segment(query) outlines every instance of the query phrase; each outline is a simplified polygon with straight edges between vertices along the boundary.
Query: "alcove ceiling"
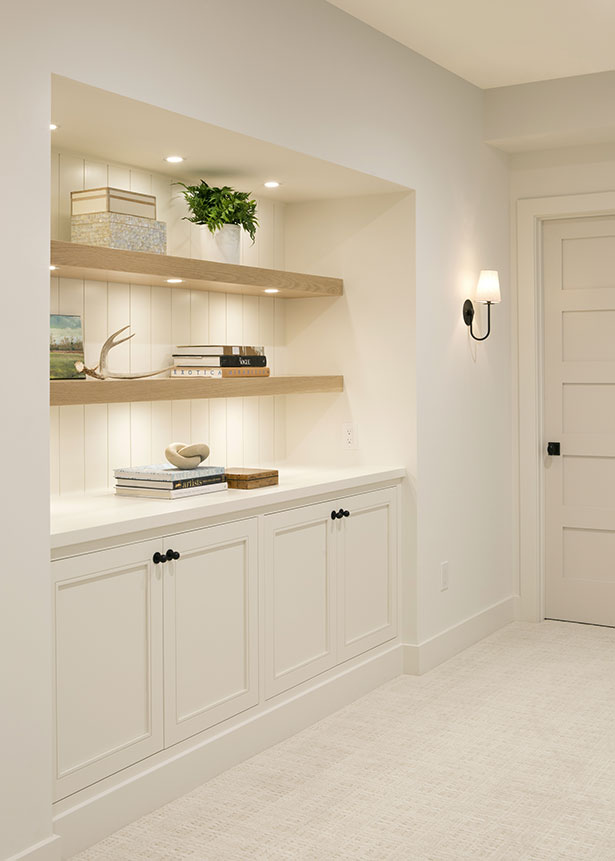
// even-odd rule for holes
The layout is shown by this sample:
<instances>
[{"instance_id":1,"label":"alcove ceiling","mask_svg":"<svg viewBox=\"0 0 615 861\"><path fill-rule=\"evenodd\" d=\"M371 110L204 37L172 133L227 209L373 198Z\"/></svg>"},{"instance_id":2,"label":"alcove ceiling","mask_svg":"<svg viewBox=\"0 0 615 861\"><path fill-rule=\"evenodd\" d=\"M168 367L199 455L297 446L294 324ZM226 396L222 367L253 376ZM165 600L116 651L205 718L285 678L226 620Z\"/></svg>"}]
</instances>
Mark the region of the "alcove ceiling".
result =
<instances>
[{"instance_id":1,"label":"alcove ceiling","mask_svg":"<svg viewBox=\"0 0 615 861\"><path fill-rule=\"evenodd\" d=\"M391 0L327 0L333 5L481 88L490 88L615 70L615 4L610 0L581 0L566 3L561 0L515 0L511 2L496 2L489 0Z\"/></svg>"},{"instance_id":2,"label":"alcove ceiling","mask_svg":"<svg viewBox=\"0 0 615 861\"><path fill-rule=\"evenodd\" d=\"M254 138L56 75L52 79L52 122L59 126L52 134L52 146L57 149L97 157L103 161L129 165L193 182L204 179L211 184L225 184L285 203L407 191L406 187ZM181 155L186 160L176 165L168 164L164 159L167 155ZM270 179L281 182L280 188L269 190L262 184Z\"/></svg>"}]
</instances>

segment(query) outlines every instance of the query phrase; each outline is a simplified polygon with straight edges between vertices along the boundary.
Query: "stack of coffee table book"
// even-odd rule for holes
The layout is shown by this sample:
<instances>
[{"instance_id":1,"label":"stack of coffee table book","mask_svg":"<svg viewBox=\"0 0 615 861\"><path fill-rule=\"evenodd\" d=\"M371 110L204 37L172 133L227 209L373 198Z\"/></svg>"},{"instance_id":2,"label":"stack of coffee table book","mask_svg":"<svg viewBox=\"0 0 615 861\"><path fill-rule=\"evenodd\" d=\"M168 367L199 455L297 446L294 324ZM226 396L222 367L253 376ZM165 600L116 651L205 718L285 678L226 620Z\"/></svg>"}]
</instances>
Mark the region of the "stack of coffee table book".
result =
<instances>
[{"instance_id":1,"label":"stack of coffee table book","mask_svg":"<svg viewBox=\"0 0 615 861\"><path fill-rule=\"evenodd\" d=\"M217 379L266 377L270 375L263 346L233 345L177 345L173 354L174 367L171 372L171 377L176 379L199 378Z\"/></svg>"},{"instance_id":2,"label":"stack of coffee table book","mask_svg":"<svg viewBox=\"0 0 615 861\"><path fill-rule=\"evenodd\" d=\"M119 468L114 470L116 494L121 496L169 499L200 495L225 490L229 487L225 479L225 467L203 466L192 469L177 469L167 463L134 467Z\"/></svg>"}]
</instances>

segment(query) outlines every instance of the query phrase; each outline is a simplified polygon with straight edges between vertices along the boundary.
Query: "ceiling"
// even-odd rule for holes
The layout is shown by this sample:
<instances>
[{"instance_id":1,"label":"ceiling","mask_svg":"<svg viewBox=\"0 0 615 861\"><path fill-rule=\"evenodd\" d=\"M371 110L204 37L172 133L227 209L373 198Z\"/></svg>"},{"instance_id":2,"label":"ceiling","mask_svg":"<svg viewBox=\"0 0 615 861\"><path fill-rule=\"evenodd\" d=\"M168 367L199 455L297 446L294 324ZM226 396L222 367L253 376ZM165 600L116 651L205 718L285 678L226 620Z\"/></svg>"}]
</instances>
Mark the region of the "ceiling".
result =
<instances>
[{"instance_id":1,"label":"ceiling","mask_svg":"<svg viewBox=\"0 0 615 861\"><path fill-rule=\"evenodd\" d=\"M52 145L58 149L100 158L104 161L137 167L195 183L202 178L212 184L221 185L228 184L237 189L284 202L293 202L394 192L406 189L391 182L256 139L59 76L52 76L52 121L60 127L52 133ZM163 157L174 154L183 156L185 161L177 165L168 164ZM263 182L276 179L282 185L274 190L265 189Z\"/></svg>"},{"instance_id":2,"label":"ceiling","mask_svg":"<svg viewBox=\"0 0 615 861\"><path fill-rule=\"evenodd\" d=\"M611 0L481 0L328 0L334 5L459 76L482 88L491 88L606 71L615 69L615 2Z\"/></svg>"}]
</instances>

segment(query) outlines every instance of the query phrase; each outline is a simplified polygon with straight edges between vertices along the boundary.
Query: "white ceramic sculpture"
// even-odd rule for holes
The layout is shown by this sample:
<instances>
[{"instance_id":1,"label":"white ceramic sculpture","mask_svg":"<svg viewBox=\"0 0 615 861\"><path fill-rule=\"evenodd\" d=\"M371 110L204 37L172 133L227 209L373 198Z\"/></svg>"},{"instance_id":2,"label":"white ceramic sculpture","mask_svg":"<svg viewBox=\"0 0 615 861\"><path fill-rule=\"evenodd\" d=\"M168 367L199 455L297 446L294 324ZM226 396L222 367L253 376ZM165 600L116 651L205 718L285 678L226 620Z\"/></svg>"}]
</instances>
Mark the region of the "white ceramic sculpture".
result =
<instances>
[{"instance_id":1,"label":"white ceramic sculpture","mask_svg":"<svg viewBox=\"0 0 615 861\"><path fill-rule=\"evenodd\" d=\"M201 443L190 445L182 443L171 443L165 450L165 455L168 461L173 465L181 469L192 469L196 468L209 456L210 450L206 444Z\"/></svg>"}]
</instances>

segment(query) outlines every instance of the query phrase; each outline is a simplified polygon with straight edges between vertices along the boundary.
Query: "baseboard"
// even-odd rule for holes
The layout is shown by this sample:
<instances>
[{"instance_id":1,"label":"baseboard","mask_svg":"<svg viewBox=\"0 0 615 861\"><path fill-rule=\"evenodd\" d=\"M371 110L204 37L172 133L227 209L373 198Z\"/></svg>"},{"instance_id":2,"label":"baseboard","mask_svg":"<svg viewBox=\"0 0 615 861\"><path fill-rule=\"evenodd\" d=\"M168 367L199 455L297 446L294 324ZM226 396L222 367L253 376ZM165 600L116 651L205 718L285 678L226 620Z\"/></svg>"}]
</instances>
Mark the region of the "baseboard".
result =
<instances>
[{"instance_id":1,"label":"baseboard","mask_svg":"<svg viewBox=\"0 0 615 861\"><path fill-rule=\"evenodd\" d=\"M50 837L32 846L20 853L9 857L6 861L60 861L61 857L61 838L56 833Z\"/></svg>"},{"instance_id":2,"label":"baseboard","mask_svg":"<svg viewBox=\"0 0 615 861\"><path fill-rule=\"evenodd\" d=\"M75 804L54 816L54 830L62 839L62 858L69 858L129 823L193 789L220 773L304 729L402 673L402 646L396 644L349 666L342 666L336 674L288 696L284 700L248 717L242 722L177 753L170 749L167 758L150 767L144 760L142 771L82 801L75 800Z\"/></svg>"},{"instance_id":3,"label":"baseboard","mask_svg":"<svg viewBox=\"0 0 615 861\"><path fill-rule=\"evenodd\" d=\"M422 674L434 668L512 621L516 618L517 597L511 596L429 639L417 645L403 644L403 660L404 672L408 674Z\"/></svg>"}]
</instances>

